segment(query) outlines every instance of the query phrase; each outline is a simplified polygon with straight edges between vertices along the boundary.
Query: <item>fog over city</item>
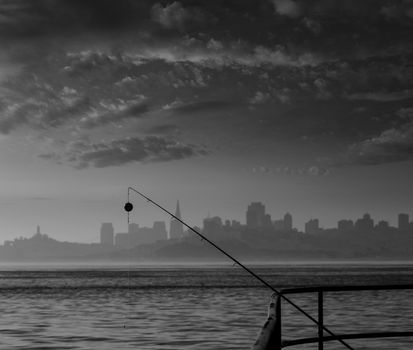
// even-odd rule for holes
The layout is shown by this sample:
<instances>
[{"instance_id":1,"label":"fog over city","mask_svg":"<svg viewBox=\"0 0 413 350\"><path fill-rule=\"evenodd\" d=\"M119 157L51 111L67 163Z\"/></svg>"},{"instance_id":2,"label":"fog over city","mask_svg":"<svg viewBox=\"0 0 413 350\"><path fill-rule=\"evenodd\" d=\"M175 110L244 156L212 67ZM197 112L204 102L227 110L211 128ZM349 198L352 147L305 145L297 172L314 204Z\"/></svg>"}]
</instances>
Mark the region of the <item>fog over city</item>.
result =
<instances>
[{"instance_id":1,"label":"fog over city","mask_svg":"<svg viewBox=\"0 0 413 350\"><path fill-rule=\"evenodd\" d=\"M129 231L123 206L129 185L135 187L174 212L177 200L181 203L182 216L190 225L202 227L204 218L217 216L246 224L246 208L251 201L264 203L273 220L281 219L288 211L294 219L294 228L303 233L309 220L318 219L321 228L335 228L341 218L355 221L367 213L377 221L382 220L397 228L399 213L412 214L413 176L413 91L412 48L413 6L412 1L388 0L347 1L325 0L190 1L0 0L0 243L22 237L31 238L37 226L56 240L86 243L99 243L101 223L112 223L117 233ZM131 195L135 208L130 221L150 228L155 221L164 221L168 230L170 218L137 196Z\"/></svg>"}]
</instances>

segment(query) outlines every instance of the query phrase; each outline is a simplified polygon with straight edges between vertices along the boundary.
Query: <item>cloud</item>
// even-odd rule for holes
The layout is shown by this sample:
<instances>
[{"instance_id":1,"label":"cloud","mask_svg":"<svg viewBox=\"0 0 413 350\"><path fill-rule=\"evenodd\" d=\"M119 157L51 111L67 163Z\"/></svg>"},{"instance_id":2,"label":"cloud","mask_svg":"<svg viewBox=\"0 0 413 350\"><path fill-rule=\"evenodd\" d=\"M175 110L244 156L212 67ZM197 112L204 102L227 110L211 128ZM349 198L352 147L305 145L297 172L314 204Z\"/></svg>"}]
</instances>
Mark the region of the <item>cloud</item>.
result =
<instances>
[{"instance_id":1,"label":"cloud","mask_svg":"<svg viewBox=\"0 0 413 350\"><path fill-rule=\"evenodd\" d=\"M69 160L75 167L80 168L93 167L100 168L112 166L120 166L134 162L162 162L189 158L194 156L206 154L205 150L202 150L192 145L184 144L177 141L157 136L148 136L143 138L135 137L113 140L107 142L93 143L85 141L79 141L72 143L67 151L67 155Z\"/></svg>"},{"instance_id":2,"label":"cloud","mask_svg":"<svg viewBox=\"0 0 413 350\"><path fill-rule=\"evenodd\" d=\"M179 103L168 105L167 109L172 111L178 114L186 114L199 113L213 111L220 111L234 106L235 104L231 102L227 101L219 100L211 100L209 101L204 101L185 103Z\"/></svg>"},{"instance_id":3,"label":"cloud","mask_svg":"<svg viewBox=\"0 0 413 350\"><path fill-rule=\"evenodd\" d=\"M399 101L413 98L413 89L408 89L400 91L381 91L361 92L357 92L349 94L344 94L343 97L350 100L369 100L373 101L384 102Z\"/></svg>"},{"instance_id":4,"label":"cloud","mask_svg":"<svg viewBox=\"0 0 413 350\"><path fill-rule=\"evenodd\" d=\"M292 18L296 18L300 16L302 11L302 10L299 3L293 0L273 0L274 8L275 6L275 11L280 15L287 16Z\"/></svg>"},{"instance_id":5,"label":"cloud","mask_svg":"<svg viewBox=\"0 0 413 350\"><path fill-rule=\"evenodd\" d=\"M150 7L148 1L118 1L118 2L103 0L99 1L93 0L56 0L52 1L46 0L20 0L16 1L4 0L0 0L0 20L1 36L29 37L63 35L67 36L84 32L85 29L102 30L125 28L132 26L137 26L149 11Z\"/></svg>"},{"instance_id":6,"label":"cloud","mask_svg":"<svg viewBox=\"0 0 413 350\"><path fill-rule=\"evenodd\" d=\"M330 175L330 169L316 165L305 166L301 167L293 167L286 165L277 167L273 169L263 165L252 168L252 172L256 174L270 174L274 175L295 176L310 176L315 177L326 176Z\"/></svg>"},{"instance_id":7,"label":"cloud","mask_svg":"<svg viewBox=\"0 0 413 350\"><path fill-rule=\"evenodd\" d=\"M258 174L271 174L272 172L272 171L269 167L261 165L261 166L254 167L252 168L252 172Z\"/></svg>"},{"instance_id":8,"label":"cloud","mask_svg":"<svg viewBox=\"0 0 413 350\"><path fill-rule=\"evenodd\" d=\"M162 26L167 29L176 29L182 31L185 29L187 23L191 21L194 22L203 22L203 17L202 13L198 10L193 9L189 10L183 7L179 1L176 1L168 5L163 6L159 3L157 3L153 6L151 10L152 20L159 23Z\"/></svg>"},{"instance_id":9,"label":"cloud","mask_svg":"<svg viewBox=\"0 0 413 350\"><path fill-rule=\"evenodd\" d=\"M0 105L0 132L6 134L23 126L39 130L46 130L70 124L76 124L77 128L90 129L103 126L112 123L120 123L124 120L143 117L150 109L145 96L136 92L137 86L119 86L115 83L119 80L119 72L127 66L133 71L134 67L120 57L113 57L99 52L95 53L87 51L75 55L71 53L52 56L54 62L46 69L40 64L29 70L24 70L11 80L3 84L5 88ZM61 69L64 67L71 69Z\"/></svg>"},{"instance_id":10,"label":"cloud","mask_svg":"<svg viewBox=\"0 0 413 350\"><path fill-rule=\"evenodd\" d=\"M245 62L246 65L263 65L268 64L276 66L315 66L322 62L321 58L311 53L289 54L283 47L279 47L274 50L263 46L257 46L254 50L254 54L248 58L248 56L240 60L240 62ZM251 63L255 61L255 64Z\"/></svg>"},{"instance_id":11,"label":"cloud","mask_svg":"<svg viewBox=\"0 0 413 350\"><path fill-rule=\"evenodd\" d=\"M325 168L314 165L313 165L306 168L302 169L303 172L308 175L313 176L327 176L330 174L330 170Z\"/></svg>"},{"instance_id":12,"label":"cloud","mask_svg":"<svg viewBox=\"0 0 413 350\"><path fill-rule=\"evenodd\" d=\"M322 28L321 24L317 21L311 18L306 17L306 18L303 19L303 25L315 34L318 35L321 33Z\"/></svg>"},{"instance_id":13,"label":"cloud","mask_svg":"<svg viewBox=\"0 0 413 350\"><path fill-rule=\"evenodd\" d=\"M276 95L280 102L284 104L286 104L290 102L291 101L290 90L289 88L284 88L276 92Z\"/></svg>"},{"instance_id":14,"label":"cloud","mask_svg":"<svg viewBox=\"0 0 413 350\"><path fill-rule=\"evenodd\" d=\"M325 79L321 78L317 78L314 82L314 86L316 87L318 91L316 95L316 98L323 100L327 100L331 98L333 96L332 95L328 88L328 83Z\"/></svg>"},{"instance_id":15,"label":"cloud","mask_svg":"<svg viewBox=\"0 0 413 350\"><path fill-rule=\"evenodd\" d=\"M1 61L16 62L21 65L15 78L1 80L0 132L11 133L16 130L26 134L52 133L63 142L88 134L95 143L108 137L122 140L138 131L143 135L178 136L204 132L206 126L213 136L206 142L217 143L226 138L217 135L227 135L228 143L239 139L274 144L276 139L291 140L306 134L315 144L323 138L337 138L333 141L343 147L352 142L369 139L387 129L398 128L400 123L390 109L408 108L413 94L412 53L405 22L377 13L389 1L323 0L285 0L229 1L218 3L202 0L156 1L38 0L0 1L0 10L8 2L7 19L0 23L0 37L9 36L9 46L0 53ZM94 150L89 142L83 151L76 153L76 162L80 162L80 155ZM255 110L257 118L248 118L253 114L251 104L264 104ZM173 126L161 126L165 123L182 127L182 133L175 132ZM191 116L191 123L184 124L179 116ZM358 114L350 112L365 107L365 112ZM21 27L19 37L11 28ZM138 99L139 94L148 97L145 101ZM30 30L37 21L39 30ZM216 22L209 22L209 16L215 16ZM102 146L98 150L104 153L109 151ZM264 102L271 100L275 108ZM332 152L328 146L322 152Z\"/></svg>"},{"instance_id":16,"label":"cloud","mask_svg":"<svg viewBox=\"0 0 413 350\"><path fill-rule=\"evenodd\" d=\"M139 118L145 115L149 110L148 104L144 101L145 99L142 95L141 98L126 101L122 100L115 101L115 103L102 101L99 104L98 109L94 108L79 119L79 127L89 129L105 125L109 123L121 123L124 119L135 118Z\"/></svg>"},{"instance_id":17,"label":"cloud","mask_svg":"<svg viewBox=\"0 0 413 350\"><path fill-rule=\"evenodd\" d=\"M25 113L29 105L25 104L14 103L2 108L2 117L0 121L0 132L4 134L8 134L12 130L18 125L26 122L27 118Z\"/></svg>"},{"instance_id":18,"label":"cloud","mask_svg":"<svg viewBox=\"0 0 413 350\"><path fill-rule=\"evenodd\" d=\"M222 42L213 38L211 38L207 43L206 48L209 49L218 51L224 49L224 46Z\"/></svg>"},{"instance_id":19,"label":"cloud","mask_svg":"<svg viewBox=\"0 0 413 350\"><path fill-rule=\"evenodd\" d=\"M249 99L249 103L254 105L255 104L262 104L266 102L271 98L270 94L265 92L257 91L255 95L251 98Z\"/></svg>"},{"instance_id":20,"label":"cloud","mask_svg":"<svg viewBox=\"0 0 413 350\"><path fill-rule=\"evenodd\" d=\"M367 165L376 165L380 164L413 160L413 122L409 122L398 128L393 128L383 131L379 136L368 139L350 146L344 163Z\"/></svg>"},{"instance_id":21,"label":"cloud","mask_svg":"<svg viewBox=\"0 0 413 350\"><path fill-rule=\"evenodd\" d=\"M135 61L154 60L162 60L168 63L192 63L207 68L218 68L227 67L231 68L248 67L280 67L284 66L289 67L295 67L316 66L330 59L311 52L297 52L287 50L284 46L269 47L262 45L252 45L246 42L235 41L224 45L219 49L212 47L209 42L205 43L193 42L188 43L178 42L167 47L143 47L134 53Z\"/></svg>"},{"instance_id":22,"label":"cloud","mask_svg":"<svg viewBox=\"0 0 413 350\"><path fill-rule=\"evenodd\" d=\"M412 121L413 119L413 107L405 107L407 108L402 108L396 113L398 117L399 117L403 120Z\"/></svg>"},{"instance_id":23,"label":"cloud","mask_svg":"<svg viewBox=\"0 0 413 350\"><path fill-rule=\"evenodd\" d=\"M387 18L389 20L412 19L413 19L413 3L410 1L404 1L402 2L398 2L393 4L389 4L383 5L380 9L381 14Z\"/></svg>"}]
</instances>

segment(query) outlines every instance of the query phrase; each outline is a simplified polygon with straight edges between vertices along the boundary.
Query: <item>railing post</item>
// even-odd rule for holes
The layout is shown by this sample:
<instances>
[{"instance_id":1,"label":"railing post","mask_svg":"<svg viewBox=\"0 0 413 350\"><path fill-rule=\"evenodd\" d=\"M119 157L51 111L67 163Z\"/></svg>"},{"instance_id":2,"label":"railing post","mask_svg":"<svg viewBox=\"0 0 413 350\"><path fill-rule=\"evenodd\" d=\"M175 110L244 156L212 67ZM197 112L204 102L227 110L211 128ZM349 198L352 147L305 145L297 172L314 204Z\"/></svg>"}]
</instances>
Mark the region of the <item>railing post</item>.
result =
<instances>
[{"instance_id":1,"label":"railing post","mask_svg":"<svg viewBox=\"0 0 413 350\"><path fill-rule=\"evenodd\" d=\"M277 297L276 308L276 317L275 330L274 349L277 350L281 350L282 348L282 344L281 346L282 340L282 328L281 309L281 305L282 299L280 295Z\"/></svg>"},{"instance_id":2,"label":"railing post","mask_svg":"<svg viewBox=\"0 0 413 350\"><path fill-rule=\"evenodd\" d=\"M324 333L323 326L323 292L324 291L320 290L318 292L318 350L323 350L323 331Z\"/></svg>"}]
</instances>

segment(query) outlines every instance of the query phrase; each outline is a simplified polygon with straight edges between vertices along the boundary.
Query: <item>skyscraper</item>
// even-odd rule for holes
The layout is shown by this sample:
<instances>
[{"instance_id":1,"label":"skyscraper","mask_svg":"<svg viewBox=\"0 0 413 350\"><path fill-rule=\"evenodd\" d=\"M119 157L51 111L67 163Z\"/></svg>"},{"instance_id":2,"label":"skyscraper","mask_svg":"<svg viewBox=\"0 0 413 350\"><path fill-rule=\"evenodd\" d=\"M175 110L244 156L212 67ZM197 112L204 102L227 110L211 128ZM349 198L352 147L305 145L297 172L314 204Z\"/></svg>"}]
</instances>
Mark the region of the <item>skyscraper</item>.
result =
<instances>
[{"instance_id":1,"label":"skyscraper","mask_svg":"<svg viewBox=\"0 0 413 350\"><path fill-rule=\"evenodd\" d=\"M155 221L153 224L153 229L152 227L154 241L161 240L166 240L167 238L167 234L166 225L164 221Z\"/></svg>"},{"instance_id":2,"label":"skyscraper","mask_svg":"<svg viewBox=\"0 0 413 350\"><path fill-rule=\"evenodd\" d=\"M389 228L389 223L386 221L383 220L379 221L376 227L378 230L387 231Z\"/></svg>"},{"instance_id":3,"label":"skyscraper","mask_svg":"<svg viewBox=\"0 0 413 350\"><path fill-rule=\"evenodd\" d=\"M184 233L183 224L177 220L176 219L172 219L170 223L170 226L169 239L173 239L182 238ZM180 208L179 201L177 201L176 211L175 216L180 219L181 219L181 213Z\"/></svg>"},{"instance_id":4,"label":"skyscraper","mask_svg":"<svg viewBox=\"0 0 413 350\"><path fill-rule=\"evenodd\" d=\"M100 233L100 243L103 245L108 245L113 246L114 244L114 228L112 223L102 223Z\"/></svg>"},{"instance_id":5,"label":"skyscraper","mask_svg":"<svg viewBox=\"0 0 413 350\"><path fill-rule=\"evenodd\" d=\"M352 220L348 220L344 219L339 221L338 222L338 230L341 231L350 231L354 230L354 224Z\"/></svg>"},{"instance_id":6,"label":"skyscraper","mask_svg":"<svg viewBox=\"0 0 413 350\"><path fill-rule=\"evenodd\" d=\"M139 224L133 223L129 223L128 230L128 232L129 234L136 233L139 231Z\"/></svg>"},{"instance_id":7,"label":"skyscraper","mask_svg":"<svg viewBox=\"0 0 413 350\"><path fill-rule=\"evenodd\" d=\"M401 230L405 231L409 229L409 215L404 213L402 213L398 215L398 226L399 230Z\"/></svg>"},{"instance_id":8,"label":"skyscraper","mask_svg":"<svg viewBox=\"0 0 413 350\"><path fill-rule=\"evenodd\" d=\"M374 227L374 222L371 218L369 214L364 214L363 218L357 220L355 224L355 228L357 231L366 232L372 231Z\"/></svg>"},{"instance_id":9,"label":"skyscraper","mask_svg":"<svg viewBox=\"0 0 413 350\"><path fill-rule=\"evenodd\" d=\"M284 216L284 229L287 231L291 231L293 227L292 219L292 215L290 213L286 213Z\"/></svg>"},{"instance_id":10,"label":"skyscraper","mask_svg":"<svg viewBox=\"0 0 413 350\"><path fill-rule=\"evenodd\" d=\"M260 202L253 202L248 206L246 214L246 222L248 227L253 228L261 227L264 225L265 219L265 206Z\"/></svg>"},{"instance_id":11,"label":"skyscraper","mask_svg":"<svg viewBox=\"0 0 413 350\"><path fill-rule=\"evenodd\" d=\"M320 232L321 231L319 227L319 220L317 219L312 219L305 223L305 233L308 234L316 234Z\"/></svg>"},{"instance_id":12,"label":"skyscraper","mask_svg":"<svg viewBox=\"0 0 413 350\"><path fill-rule=\"evenodd\" d=\"M221 233L223 227L222 220L220 217L214 216L216 217L209 218L205 218L203 221L203 232L208 235L214 235L218 233Z\"/></svg>"}]
</instances>

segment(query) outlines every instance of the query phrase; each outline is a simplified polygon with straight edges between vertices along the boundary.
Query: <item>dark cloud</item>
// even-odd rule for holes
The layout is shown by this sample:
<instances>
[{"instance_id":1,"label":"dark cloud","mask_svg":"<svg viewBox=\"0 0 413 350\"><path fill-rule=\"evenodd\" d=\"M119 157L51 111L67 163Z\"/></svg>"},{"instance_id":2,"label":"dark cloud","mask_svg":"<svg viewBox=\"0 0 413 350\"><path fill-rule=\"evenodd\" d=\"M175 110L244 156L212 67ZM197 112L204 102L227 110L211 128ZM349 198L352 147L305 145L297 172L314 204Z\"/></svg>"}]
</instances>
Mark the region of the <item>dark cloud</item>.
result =
<instances>
[{"instance_id":1,"label":"dark cloud","mask_svg":"<svg viewBox=\"0 0 413 350\"><path fill-rule=\"evenodd\" d=\"M394 162L409 161L413 160L413 123L411 122L398 129L395 128L389 129L381 133L379 136L368 139L356 144L353 144L349 149L346 161L352 164L371 165L375 165Z\"/></svg>"},{"instance_id":2,"label":"dark cloud","mask_svg":"<svg viewBox=\"0 0 413 350\"><path fill-rule=\"evenodd\" d=\"M218 100L212 100L210 101L203 101L187 103L181 103L173 104L169 107L167 109L172 111L178 114L189 114L206 112L215 111L221 111L235 106L235 103L233 102Z\"/></svg>"},{"instance_id":3,"label":"dark cloud","mask_svg":"<svg viewBox=\"0 0 413 350\"><path fill-rule=\"evenodd\" d=\"M397 162L408 161L413 160L413 108L409 107L399 109L393 117L393 120L399 119L399 123L390 128L385 129L376 136L371 137L352 144L349 147L343 163L348 164L374 165Z\"/></svg>"},{"instance_id":4,"label":"dark cloud","mask_svg":"<svg viewBox=\"0 0 413 350\"><path fill-rule=\"evenodd\" d=\"M80 126L87 129L94 128L105 125L109 123L122 123L126 119L135 118L139 118L145 115L145 113L149 111L148 103L143 102L127 101L129 102L122 101L121 104L112 104L110 105L100 104L103 108L104 112L100 113L94 109L92 112L85 114L80 120Z\"/></svg>"},{"instance_id":5,"label":"dark cloud","mask_svg":"<svg viewBox=\"0 0 413 350\"><path fill-rule=\"evenodd\" d=\"M302 12L302 10L301 5L294 0L273 0L276 12L281 15L284 15L289 17L296 18L300 16Z\"/></svg>"},{"instance_id":6,"label":"dark cloud","mask_svg":"<svg viewBox=\"0 0 413 350\"><path fill-rule=\"evenodd\" d=\"M384 16L388 17L409 16L410 12L413 7L413 3L408 0L395 0L391 2L384 0L364 0L366 1L350 0L345 1L337 0L272 0L278 14L294 17L301 15L326 16L352 16L372 18L377 19Z\"/></svg>"},{"instance_id":7,"label":"dark cloud","mask_svg":"<svg viewBox=\"0 0 413 350\"><path fill-rule=\"evenodd\" d=\"M194 8L185 8L179 1L175 1L171 3L164 6L160 3L156 3L151 10L152 19L157 22L163 27L167 29L177 29L183 32L189 24L200 23L204 22L205 18L201 10Z\"/></svg>"},{"instance_id":8,"label":"dark cloud","mask_svg":"<svg viewBox=\"0 0 413 350\"><path fill-rule=\"evenodd\" d=\"M2 108L2 117L0 120L0 132L4 134L8 134L12 130L19 126L19 125L27 123L28 112L32 110L38 110L39 107L33 102L28 102L23 104L12 104L6 108Z\"/></svg>"},{"instance_id":9,"label":"dark cloud","mask_svg":"<svg viewBox=\"0 0 413 350\"><path fill-rule=\"evenodd\" d=\"M141 75L141 68L137 68L134 64L119 57L101 53L81 52L77 54L56 52L45 58L46 62L39 60L35 60L17 75L3 83L2 103L0 107L0 132L7 133L24 126L36 129L46 129L55 128L72 123L76 124L78 128L91 129L113 123L119 124L129 119L138 119L145 115L150 109L146 97L136 92L137 85L120 84L119 82L131 75L135 77Z\"/></svg>"},{"instance_id":10,"label":"dark cloud","mask_svg":"<svg viewBox=\"0 0 413 350\"><path fill-rule=\"evenodd\" d=\"M344 97L352 100L369 100L383 102L395 101L399 101L409 99L413 99L413 90L404 90L402 91L394 91L390 92L382 91L360 92L356 92L351 94L344 95Z\"/></svg>"},{"instance_id":11,"label":"dark cloud","mask_svg":"<svg viewBox=\"0 0 413 350\"><path fill-rule=\"evenodd\" d=\"M134 137L106 142L96 143L92 143L84 141L77 142L71 145L67 152L69 157L69 161L79 168L83 168L91 166L99 168L114 166L119 166L134 162L160 162L183 159L198 155L205 154L205 151L199 149L194 146L181 143L173 140L155 136L150 136L142 138Z\"/></svg>"},{"instance_id":12,"label":"dark cloud","mask_svg":"<svg viewBox=\"0 0 413 350\"><path fill-rule=\"evenodd\" d=\"M381 14L383 14L387 19L392 20L405 20L403 19L409 20L413 19L413 2L411 1L397 1L393 3L391 3L383 4L380 9Z\"/></svg>"},{"instance_id":13,"label":"dark cloud","mask_svg":"<svg viewBox=\"0 0 413 350\"><path fill-rule=\"evenodd\" d=\"M77 36L81 33L101 32L118 34L124 31L144 31L155 36L170 37L184 32L194 36L222 37L250 41L260 45L297 43L297 40L312 38L297 26L291 31L291 22L274 20L274 13L289 20L301 22L303 18L307 18L302 28L312 32L318 31L320 21L326 28L325 37L318 38L321 47L329 48L331 38L338 35L347 43L351 41L358 43L364 38L377 41L375 30L383 33L382 42L389 39L388 29L394 33L402 30L398 26L411 26L413 6L411 2L403 0L397 0L390 2L386 0L366 0L362 1L350 0L287 0L223 1L217 2L201 0L160 1L144 0L137 1L127 0L35 0L1 0L0 36L42 36L49 37L58 35ZM167 30L159 32L154 26L155 22ZM200 34L200 28L194 24L205 23ZM178 29L175 34L169 32L173 29ZM352 37L352 33L358 33L357 38ZM407 35L405 30L403 37Z\"/></svg>"},{"instance_id":14,"label":"dark cloud","mask_svg":"<svg viewBox=\"0 0 413 350\"><path fill-rule=\"evenodd\" d=\"M0 36L4 44L0 61L19 64L18 73L10 79L5 78L6 67L1 71L0 102L0 133L13 133L15 129L51 131L66 135L94 133L94 141L109 136L121 140L137 131L145 134L182 136L188 130L202 134L206 125L213 134L228 130L244 142L251 135L271 144L275 138L293 140L304 136L313 142L328 138L343 148L354 143L352 155L385 152L380 135L395 129L401 136L407 134L399 127L407 122L404 111L397 115L395 111L412 109L413 73L411 63L413 58L411 1L389 0L260 0L254 1L226 0L218 2L202 0L159 1L105 0L0 0ZM73 153L74 163L96 165L131 159L131 152L125 151L134 144L119 145L114 142L92 146L89 141L83 149ZM135 140L134 161L149 161L148 151L160 141L149 147L148 140ZM197 114L203 116L189 125L183 125L180 115L189 116ZM179 160L179 147L164 147L175 151ZM179 126L182 134L173 129L175 124ZM172 150L166 157L174 158Z\"/></svg>"},{"instance_id":15,"label":"dark cloud","mask_svg":"<svg viewBox=\"0 0 413 350\"><path fill-rule=\"evenodd\" d=\"M148 17L150 6L146 1L137 1L121 0L117 1L109 0L58 0L54 1L44 0L0 0L0 7L1 15L0 20L1 36L24 36L28 37L41 36L53 36L61 34L68 35L78 34L85 30L100 31L117 30L130 27L136 27L143 20Z\"/></svg>"}]
</instances>

